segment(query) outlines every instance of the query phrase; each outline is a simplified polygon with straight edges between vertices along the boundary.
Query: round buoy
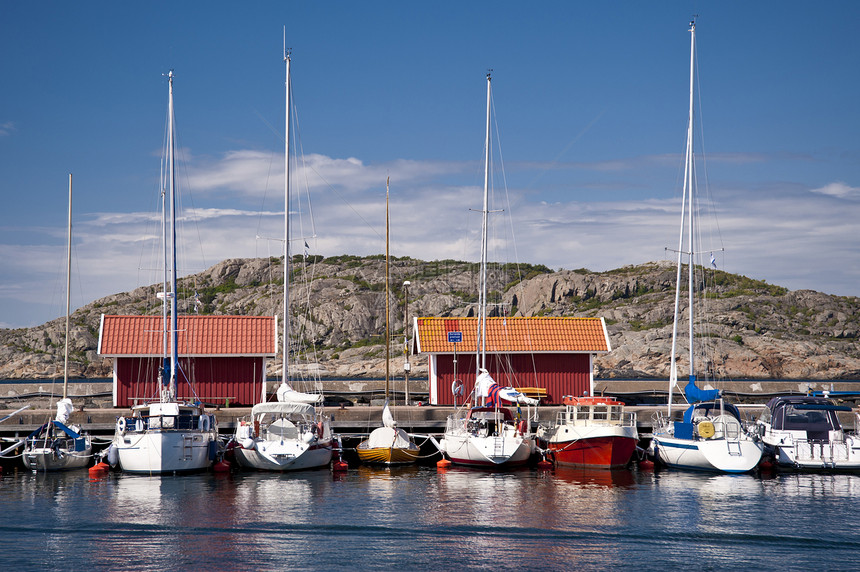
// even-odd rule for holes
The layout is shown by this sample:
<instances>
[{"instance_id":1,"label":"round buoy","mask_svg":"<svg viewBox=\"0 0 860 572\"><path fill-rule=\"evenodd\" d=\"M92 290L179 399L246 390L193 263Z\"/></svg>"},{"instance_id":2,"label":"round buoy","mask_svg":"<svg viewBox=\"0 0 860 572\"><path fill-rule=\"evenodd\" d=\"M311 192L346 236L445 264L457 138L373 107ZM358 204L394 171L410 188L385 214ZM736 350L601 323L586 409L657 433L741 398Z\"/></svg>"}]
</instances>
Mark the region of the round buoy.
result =
<instances>
[{"instance_id":1,"label":"round buoy","mask_svg":"<svg viewBox=\"0 0 860 572\"><path fill-rule=\"evenodd\" d=\"M537 463L537 468L544 470L552 469L553 467L553 463L545 459L543 459Z\"/></svg>"},{"instance_id":2,"label":"round buoy","mask_svg":"<svg viewBox=\"0 0 860 572\"><path fill-rule=\"evenodd\" d=\"M436 463L437 469L445 469L450 468L452 464L450 460L444 458L439 461Z\"/></svg>"},{"instance_id":3,"label":"round buoy","mask_svg":"<svg viewBox=\"0 0 860 572\"><path fill-rule=\"evenodd\" d=\"M332 463L332 470L337 472L341 471L345 471L348 470L348 463L342 460L337 460Z\"/></svg>"},{"instance_id":4,"label":"round buoy","mask_svg":"<svg viewBox=\"0 0 860 572\"><path fill-rule=\"evenodd\" d=\"M231 471L231 464L227 461L222 459L222 460L215 464L213 467L214 472L219 473L226 473Z\"/></svg>"},{"instance_id":5,"label":"round buoy","mask_svg":"<svg viewBox=\"0 0 860 572\"><path fill-rule=\"evenodd\" d=\"M772 461L769 459L762 459L760 463L759 464L759 469L765 471L770 471L774 469L774 465Z\"/></svg>"},{"instance_id":6,"label":"round buoy","mask_svg":"<svg viewBox=\"0 0 860 572\"><path fill-rule=\"evenodd\" d=\"M653 470L654 468L654 462L650 460L646 459L640 461L638 465L639 469L642 470Z\"/></svg>"},{"instance_id":7,"label":"round buoy","mask_svg":"<svg viewBox=\"0 0 860 572\"><path fill-rule=\"evenodd\" d=\"M101 475L109 472L109 465L103 461L102 461L89 468L88 472L91 475Z\"/></svg>"}]
</instances>

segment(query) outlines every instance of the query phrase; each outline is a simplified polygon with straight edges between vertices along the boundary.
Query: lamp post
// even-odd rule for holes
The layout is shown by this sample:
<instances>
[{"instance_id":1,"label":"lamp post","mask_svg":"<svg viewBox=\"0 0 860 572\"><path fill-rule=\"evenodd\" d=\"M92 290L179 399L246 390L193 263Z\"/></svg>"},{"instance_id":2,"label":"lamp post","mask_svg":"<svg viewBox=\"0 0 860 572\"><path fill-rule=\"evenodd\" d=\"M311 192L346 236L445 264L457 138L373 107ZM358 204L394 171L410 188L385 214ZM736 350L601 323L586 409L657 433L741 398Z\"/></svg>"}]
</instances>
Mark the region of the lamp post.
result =
<instances>
[{"instance_id":1,"label":"lamp post","mask_svg":"<svg viewBox=\"0 0 860 572\"><path fill-rule=\"evenodd\" d=\"M408 281L404 281L403 283L405 302L404 327L404 350L405 360L404 364L405 384L405 405L409 405L409 389L408 382L411 365L409 361L409 328L408 301L408 287L412 284Z\"/></svg>"}]
</instances>

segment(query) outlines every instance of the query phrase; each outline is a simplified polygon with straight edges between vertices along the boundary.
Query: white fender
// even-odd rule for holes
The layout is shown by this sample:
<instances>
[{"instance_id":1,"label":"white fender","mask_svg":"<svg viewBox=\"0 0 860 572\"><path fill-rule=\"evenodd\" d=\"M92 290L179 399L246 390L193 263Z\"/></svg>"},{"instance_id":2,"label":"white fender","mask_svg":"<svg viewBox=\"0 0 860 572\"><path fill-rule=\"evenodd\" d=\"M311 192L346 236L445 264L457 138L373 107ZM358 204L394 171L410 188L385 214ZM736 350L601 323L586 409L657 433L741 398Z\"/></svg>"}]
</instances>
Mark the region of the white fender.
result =
<instances>
[{"instance_id":1,"label":"white fender","mask_svg":"<svg viewBox=\"0 0 860 572\"><path fill-rule=\"evenodd\" d=\"M112 444L108 447L107 457L108 463L112 466L116 466L118 462L118 450L116 446Z\"/></svg>"}]
</instances>

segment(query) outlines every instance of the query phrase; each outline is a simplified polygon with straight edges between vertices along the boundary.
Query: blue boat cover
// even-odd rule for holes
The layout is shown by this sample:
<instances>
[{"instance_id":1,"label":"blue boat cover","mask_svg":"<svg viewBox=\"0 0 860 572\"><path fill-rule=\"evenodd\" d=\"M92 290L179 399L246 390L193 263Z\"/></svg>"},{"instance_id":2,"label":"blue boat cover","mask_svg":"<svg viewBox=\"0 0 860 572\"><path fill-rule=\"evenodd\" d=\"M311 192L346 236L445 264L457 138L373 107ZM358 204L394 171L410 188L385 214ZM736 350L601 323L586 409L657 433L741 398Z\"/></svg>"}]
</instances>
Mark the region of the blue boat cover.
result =
<instances>
[{"instance_id":1,"label":"blue boat cover","mask_svg":"<svg viewBox=\"0 0 860 572\"><path fill-rule=\"evenodd\" d=\"M838 405L827 403L800 403L794 404L794 408L798 410L816 410L839 411L852 411L852 408L848 406Z\"/></svg>"},{"instance_id":2,"label":"blue boat cover","mask_svg":"<svg viewBox=\"0 0 860 572\"><path fill-rule=\"evenodd\" d=\"M674 421L674 438L680 439L693 440L693 424L689 422L684 422Z\"/></svg>"},{"instance_id":3,"label":"blue boat cover","mask_svg":"<svg viewBox=\"0 0 860 572\"><path fill-rule=\"evenodd\" d=\"M683 390L689 403L696 403L704 401L710 401L719 398L720 394L720 390L716 389L712 390L703 390L696 385L696 375L690 375L689 381Z\"/></svg>"},{"instance_id":4,"label":"blue boat cover","mask_svg":"<svg viewBox=\"0 0 860 572\"><path fill-rule=\"evenodd\" d=\"M69 428L61 422L55 420L51 422L64 432L71 437L75 439L80 439L81 435Z\"/></svg>"}]
</instances>

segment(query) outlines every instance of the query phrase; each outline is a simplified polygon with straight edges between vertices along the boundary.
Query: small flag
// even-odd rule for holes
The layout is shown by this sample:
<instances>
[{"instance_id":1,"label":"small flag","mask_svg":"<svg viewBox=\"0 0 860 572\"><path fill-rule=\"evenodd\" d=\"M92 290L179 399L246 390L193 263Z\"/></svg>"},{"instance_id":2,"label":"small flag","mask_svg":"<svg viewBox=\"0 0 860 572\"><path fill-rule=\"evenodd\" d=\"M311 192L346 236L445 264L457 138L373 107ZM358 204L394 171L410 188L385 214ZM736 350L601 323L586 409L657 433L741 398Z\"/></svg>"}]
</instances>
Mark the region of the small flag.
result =
<instances>
[{"instance_id":1,"label":"small flag","mask_svg":"<svg viewBox=\"0 0 860 572\"><path fill-rule=\"evenodd\" d=\"M716 269L717 267L715 258L712 252L710 255L710 262L713 267L714 268Z\"/></svg>"}]
</instances>

